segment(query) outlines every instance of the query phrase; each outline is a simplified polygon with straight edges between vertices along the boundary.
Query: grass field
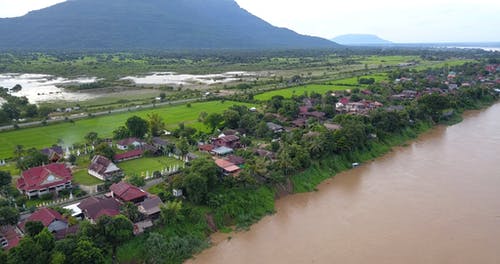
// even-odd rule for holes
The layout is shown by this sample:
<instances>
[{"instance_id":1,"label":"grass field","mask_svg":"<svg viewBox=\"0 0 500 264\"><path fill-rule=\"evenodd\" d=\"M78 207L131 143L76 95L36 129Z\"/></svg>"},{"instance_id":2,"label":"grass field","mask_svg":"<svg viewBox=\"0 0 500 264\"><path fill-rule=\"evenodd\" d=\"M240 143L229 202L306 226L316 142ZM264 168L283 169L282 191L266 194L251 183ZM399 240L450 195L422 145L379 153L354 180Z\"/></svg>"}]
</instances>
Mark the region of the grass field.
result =
<instances>
[{"instance_id":1,"label":"grass field","mask_svg":"<svg viewBox=\"0 0 500 264\"><path fill-rule=\"evenodd\" d=\"M85 169L81 169L76 172L73 173L73 180L76 184L77 183L84 185L95 185L103 183L104 182L88 174L87 170Z\"/></svg>"},{"instance_id":2,"label":"grass field","mask_svg":"<svg viewBox=\"0 0 500 264\"><path fill-rule=\"evenodd\" d=\"M218 101L210 101L212 102L194 103L189 108L187 105L171 106L155 109L150 109L99 117L77 121L73 123L61 123L42 127L28 128L0 133L0 159L8 158L13 155L13 151L16 145L22 145L26 149L34 147L37 148L42 148L50 146L61 140L65 146L84 141L84 136L89 132L93 131L98 133L100 137L111 137L113 130L123 125L130 116L135 115L145 118L150 113L157 113L161 115L168 128L173 128L182 122L197 129L202 130L207 129L203 124L197 121L200 112L215 113L213 112L221 113L230 106L237 104L244 104L227 101L223 103Z\"/></svg>"},{"instance_id":3,"label":"grass field","mask_svg":"<svg viewBox=\"0 0 500 264\"><path fill-rule=\"evenodd\" d=\"M337 91L350 89L353 88L348 86L330 85L319 85L314 84L310 85L300 86L271 91L256 95L254 99L262 101L270 100L273 96L280 95L286 98L290 98L294 95L300 96L306 92L310 93L313 92L324 94L328 91Z\"/></svg>"},{"instance_id":4,"label":"grass field","mask_svg":"<svg viewBox=\"0 0 500 264\"><path fill-rule=\"evenodd\" d=\"M134 175L142 176L146 176L146 172L149 171L150 176L154 171L159 171L172 166L177 165L181 165L184 163L179 160L167 157L150 157L152 158L146 157L148 158L144 158L117 163L117 166L121 168L124 172L126 177Z\"/></svg>"}]
</instances>

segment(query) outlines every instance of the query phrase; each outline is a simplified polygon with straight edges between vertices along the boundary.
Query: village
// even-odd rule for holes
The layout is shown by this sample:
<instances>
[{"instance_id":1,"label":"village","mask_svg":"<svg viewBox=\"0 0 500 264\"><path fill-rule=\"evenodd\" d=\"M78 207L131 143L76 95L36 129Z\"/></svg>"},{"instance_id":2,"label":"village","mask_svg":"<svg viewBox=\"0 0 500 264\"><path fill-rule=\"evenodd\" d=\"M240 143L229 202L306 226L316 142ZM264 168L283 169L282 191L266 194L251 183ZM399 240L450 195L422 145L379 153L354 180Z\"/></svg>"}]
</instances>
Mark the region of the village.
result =
<instances>
[{"instance_id":1,"label":"village","mask_svg":"<svg viewBox=\"0 0 500 264\"><path fill-rule=\"evenodd\" d=\"M222 114L212 113L199 118L209 130L199 131L181 123L176 130L166 131L162 119L152 116L147 119L132 116L124 126L116 130L113 138L99 138L97 133L91 133L76 146L53 145L34 152L25 151L17 157L22 171L14 184L18 194L12 196L6 191L2 192L3 201L22 213L2 221L0 240L3 250L11 250L35 228L33 223L39 222L58 240L77 235L83 220L95 225L103 216L114 217L124 214L131 222L136 236L159 225L164 225L171 203L179 201L194 205L212 205L216 200L209 194L235 188L256 188L260 186L273 186L287 181L289 177L308 168L312 160L331 155L343 155L389 137L421 122L437 123L451 119L456 113L457 107L464 109L477 100L498 97L500 84L498 64L471 65L425 72L402 70L390 73L388 80L368 86L356 86L344 91L332 91L322 94L313 92L288 98L277 96L266 102L248 101L256 107L233 105ZM96 184L89 188L75 180L76 174ZM140 166L141 162L148 162L146 166ZM348 160L349 164L358 160Z\"/></svg>"}]
</instances>

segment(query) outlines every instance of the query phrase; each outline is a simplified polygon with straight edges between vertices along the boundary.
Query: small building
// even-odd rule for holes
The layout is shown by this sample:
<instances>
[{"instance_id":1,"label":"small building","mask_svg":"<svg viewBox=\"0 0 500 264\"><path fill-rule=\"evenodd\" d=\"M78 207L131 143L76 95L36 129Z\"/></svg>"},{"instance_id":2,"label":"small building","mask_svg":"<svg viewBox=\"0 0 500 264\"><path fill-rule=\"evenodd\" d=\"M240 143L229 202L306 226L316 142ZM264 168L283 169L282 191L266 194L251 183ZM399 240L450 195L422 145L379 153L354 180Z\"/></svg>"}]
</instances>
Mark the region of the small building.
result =
<instances>
[{"instance_id":1,"label":"small building","mask_svg":"<svg viewBox=\"0 0 500 264\"><path fill-rule=\"evenodd\" d=\"M110 188L111 193L112 197L113 197L123 202L128 202L139 203L143 201L148 197L148 193L141 189L128 183L121 181L122 182L112 184Z\"/></svg>"},{"instance_id":2,"label":"small building","mask_svg":"<svg viewBox=\"0 0 500 264\"><path fill-rule=\"evenodd\" d=\"M106 215L112 217L120 214L120 204L113 198L90 197L83 200L77 205L81 210L85 218L91 222L91 223L95 223L101 216Z\"/></svg>"},{"instance_id":3,"label":"small building","mask_svg":"<svg viewBox=\"0 0 500 264\"><path fill-rule=\"evenodd\" d=\"M140 149L135 149L137 150L132 150L124 153L118 154L115 155L114 158L113 158L115 162L121 162L129 160L137 159L142 157L144 153L144 151Z\"/></svg>"},{"instance_id":4,"label":"small building","mask_svg":"<svg viewBox=\"0 0 500 264\"><path fill-rule=\"evenodd\" d=\"M50 193L57 193L64 189L71 188L72 186L71 182L73 178L70 170L63 164L55 163L48 165L36 167L23 171L21 177L17 181L16 188L22 193L26 195L30 198L35 196L39 196Z\"/></svg>"},{"instance_id":5,"label":"small building","mask_svg":"<svg viewBox=\"0 0 500 264\"><path fill-rule=\"evenodd\" d=\"M142 202L138 205L138 210L144 215L149 218L158 218L159 215L161 210L161 205L162 207L163 203L160 198L156 196L153 196L148 198Z\"/></svg>"},{"instance_id":6,"label":"small building","mask_svg":"<svg viewBox=\"0 0 500 264\"><path fill-rule=\"evenodd\" d=\"M277 159L276 158L276 154L273 152L263 149L255 149L253 153L261 157L267 158L271 160Z\"/></svg>"},{"instance_id":7,"label":"small building","mask_svg":"<svg viewBox=\"0 0 500 264\"><path fill-rule=\"evenodd\" d=\"M233 163L226 160L220 159L216 159L218 160L215 160L216 165L221 169L224 175L235 175L239 173L241 169L236 165Z\"/></svg>"},{"instance_id":8,"label":"small building","mask_svg":"<svg viewBox=\"0 0 500 264\"><path fill-rule=\"evenodd\" d=\"M198 156L196 154L192 153L188 153L185 158L185 162L189 162L194 160L198 158Z\"/></svg>"},{"instance_id":9,"label":"small building","mask_svg":"<svg viewBox=\"0 0 500 264\"><path fill-rule=\"evenodd\" d=\"M119 168L112 162L107 158L103 156L99 155L95 155L92 159L90 164L88 168L88 173L93 176L103 181L108 180L114 177L115 176L119 176L123 175L123 171Z\"/></svg>"},{"instance_id":10,"label":"small building","mask_svg":"<svg viewBox=\"0 0 500 264\"><path fill-rule=\"evenodd\" d=\"M242 157L234 155L230 155L225 159L232 163L239 166L244 164L245 163L245 159Z\"/></svg>"},{"instance_id":11,"label":"small building","mask_svg":"<svg viewBox=\"0 0 500 264\"><path fill-rule=\"evenodd\" d=\"M172 193L174 197L181 197L183 196L183 192L182 189L173 189L173 193Z\"/></svg>"},{"instance_id":12,"label":"small building","mask_svg":"<svg viewBox=\"0 0 500 264\"><path fill-rule=\"evenodd\" d=\"M153 137L151 141L152 145L158 149L164 151L167 149L169 143L167 142L169 141L164 140L159 137Z\"/></svg>"},{"instance_id":13,"label":"small building","mask_svg":"<svg viewBox=\"0 0 500 264\"><path fill-rule=\"evenodd\" d=\"M198 149L200 152L204 152L211 153L214 148L215 147L211 144L201 144L199 146L198 144Z\"/></svg>"},{"instance_id":14,"label":"small building","mask_svg":"<svg viewBox=\"0 0 500 264\"><path fill-rule=\"evenodd\" d=\"M131 147L134 149L138 148L145 144L145 142L139 139L132 137L133 138L128 138L118 141L116 145L118 149L123 150L127 150Z\"/></svg>"},{"instance_id":15,"label":"small building","mask_svg":"<svg viewBox=\"0 0 500 264\"><path fill-rule=\"evenodd\" d=\"M237 148L241 147L241 145L239 137L235 135L228 135L215 139L213 143L213 144L218 147L225 147L234 149Z\"/></svg>"},{"instance_id":16,"label":"small building","mask_svg":"<svg viewBox=\"0 0 500 264\"><path fill-rule=\"evenodd\" d=\"M139 235L143 233L144 233L144 231L152 227L153 227L153 223L151 220L147 219L147 220L142 221L134 224L133 229L133 234L135 235Z\"/></svg>"},{"instance_id":17,"label":"small building","mask_svg":"<svg viewBox=\"0 0 500 264\"><path fill-rule=\"evenodd\" d=\"M274 133L282 133L284 130L283 126L270 122L267 122L266 124L268 128L269 129Z\"/></svg>"},{"instance_id":18,"label":"small building","mask_svg":"<svg viewBox=\"0 0 500 264\"><path fill-rule=\"evenodd\" d=\"M332 123L325 123L323 124L326 129L330 131L334 131L339 130L343 127L341 125Z\"/></svg>"},{"instance_id":19,"label":"small building","mask_svg":"<svg viewBox=\"0 0 500 264\"><path fill-rule=\"evenodd\" d=\"M18 230L15 226L9 226L0 226L0 251L1 249L6 250L8 250L18 245L22 237L22 236Z\"/></svg>"},{"instance_id":20,"label":"small building","mask_svg":"<svg viewBox=\"0 0 500 264\"><path fill-rule=\"evenodd\" d=\"M231 148L222 146L215 149L213 149L211 153L218 156L225 156L234 152L235 151Z\"/></svg>"},{"instance_id":21,"label":"small building","mask_svg":"<svg viewBox=\"0 0 500 264\"><path fill-rule=\"evenodd\" d=\"M45 148L41 150L41 153L48 157L48 160L51 162L56 162L64 158L64 151L62 147L60 146L53 146L49 148Z\"/></svg>"},{"instance_id":22,"label":"small building","mask_svg":"<svg viewBox=\"0 0 500 264\"><path fill-rule=\"evenodd\" d=\"M21 222L19 226L22 231L25 232L25 226L27 222L40 222L51 232L56 233L59 231L64 230L68 228L68 224L67 222L60 213L50 208L45 208L45 207L36 211L28 217L25 221Z\"/></svg>"}]
</instances>

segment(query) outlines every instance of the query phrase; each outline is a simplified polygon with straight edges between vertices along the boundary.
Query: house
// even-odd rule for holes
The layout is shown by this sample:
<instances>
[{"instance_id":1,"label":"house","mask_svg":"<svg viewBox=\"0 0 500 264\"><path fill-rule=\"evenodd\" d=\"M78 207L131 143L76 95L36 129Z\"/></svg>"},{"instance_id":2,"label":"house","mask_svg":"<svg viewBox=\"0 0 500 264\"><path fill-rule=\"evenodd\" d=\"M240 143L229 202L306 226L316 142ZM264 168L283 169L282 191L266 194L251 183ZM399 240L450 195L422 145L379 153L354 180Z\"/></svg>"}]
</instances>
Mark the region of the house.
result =
<instances>
[{"instance_id":1,"label":"house","mask_svg":"<svg viewBox=\"0 0 500 264\"><path fill-rule=\"evenodd\" d=\"M326 129L330 131L334 131L339 130L343 127L341 125L332 123L325 123L323 124Z\"/></svg>"},{"instance_id":2,"label":"house","mask_svg":"<svg viewBox=\"0 0 500 264\"><path fill-rule=\"evenodd\" d=\"M68 228L68 223L61 214L53 209L44 207L36 211L28 217L25 221L21 222L19 226L22 231L25 232L25 226L27 222L40 222L51 232L55 233L59 231L64 230Z\"/></svg>"},{"instance_id":3,"label":"house","mask_svg":"<svg viewBox=\"0 0 500 264\"><path fill-rule=\"evenodd\" d=\"M267 122L266 124L269 129L274 133L282 133L284 130L283 126L270 122Z\"/></svg>"},{"instance_id":4,"label":"house","mask_svg":"<svg viewBox=\"0 0 500 264\"><path fill-rule=\"evenodd\" d=\"M225 147L234 149L237 148L241 147L241 145L239 137L235 135L228 135L226 136L220 137L214 140L213 143L215 146L220 147Z\"/></svg>"},{"instance_id":5,"label":"house","mask_svg":"<svg viewBox=\"0 0 500 264\"><path fill-rule=\"evenodd\" d=\"M293 120L291 123L294 127L303 128L306 126L307 122L307 120L303 118L300 118Z\"/></svg>"},{"instance_id":6,"label":"house","mask_svg":"<svg viewBox=\"0 0 500 264\"><path fill-rule=\"evenodd\" d=\"M122 182L112 184L110 187L111 195L115 198L123 202L128 202L139 203L143 201L148 197L148 193L137 187L125 182L121 181Z\"/></svg>"},{"instance_id":7,"label":"house","mask_svg":"<svg viewBox=\"0 0 500 264\"><path fill-rule=\"evenodd\" d=\"M92 159L90 164L88 168L88 174L89 174L103 181L108 180L114 177L115 176L121 176L123 173L121 169L119 168L112 162L107 158L103 156L99 155L95 155Z\"/></svg>"},{"instance_id":8,"label":"house","mask_svg":"<svg viewBox=\"0 0 500 264\"><path fill-rule=\"evenodd\" d=\"M84 217L92 223L96 223L100 216L106 215L112 217L120 214L120 204L113 198L90 197L78 203L78 208L80 208L83 213Z\"/></svg>"},{"instance_id":9,"label":"house","mask_svg":"<svg viewBox=\"0 0 500 264\"><path fill-rule=\"evenodd\" d=\"M198 158L198 156L196 154L192 153L188 153L186 156L185 161L188 162L192 161Z\"/></svg>"},{"instance_id":10,"label":"house","mask_svg":"<svg viewBox=\"0 0 500 264\"><path fill-rule=\"evenodd\" d=\"M214 148L215 147L211 144L201 144L199 146L198 144L198 149L200 152L204 152L211 153Z\"/></svg>"},{"instance_id":11,"label":"house","mask_svg":"<svg viewBox=\"0 0 500 264\"><path fill-rule=\"evenodd\" d=\"M273 152L263 149L255 149L253 153L261 157L267 158L273 160L276 158L276 154Z\"/></svg>"},{"instance_id":12,"label":"house","mask_svg":"<svg viewBox=\"0 0 500 264\"><path fill-rule=\"evenodd\" d=\"M360 102L351 102L346 105L346 111L349 112L360 112L366 109L366 105L364 103Z\"/></svg>"},{"instance_id":13,"label":"house","mask_svg":"<svg viewBox=\"0 0 500 264\"><path fill-rule=\"evenodd\" d=\"M232 153L235 151L231 148L222 146L212 150L211 153L218 156L224 156Z\"/></svg>"},{"instance_id":14,"label":"house","mask_svg":"<svg viewBox=\"0 0 500 264\"><path fill-rule=\"evenodd\" d=\"M138 148L145 144L145 142L139 139L132 137L134 138L128 138L118 141L116 145L118 149L123 150L128 150L131 145L134 149L137 148Z\"/></svg>"},{"instance_id":15,"label":"house","mask_svg":"<svg viewBox=\"0 0 500 264\"><path fill-rule=\"evenodd\" d=\"M36 167L23 171L21 177L17 181L16 188L22 193L28 196L29 198L54 192L58 194L58 191L72 187L71 180L72 182L73 177L70 170L63 164L55 163L47 165Z\"/></svg>"},{"instance_id":16,"label":"house","mask_svg":"<svg viewBox=\"0 0 500 264\"><path fill-rule=\"evenodd\" d=\"M161 210L160 209L163 204L163 203L160 198L156 196L153 196L145 200L138 205L138 209L141 213L149 218L157 218L159 215Z\"/></svg>"},{"instance_id":17,"label":"house","mask_svg":"<svg viewBox=\"0 0 500 264\"><path fill-rule=\"evenodd\" d=\"M151 141L152 145L157 148L157 149L162 151L166 151L168 147L169 142L158 137L153 137Z\"/></svg>"},{"instance_id":18,"label":"house","mask_svg":"<svg viewBox=\"0 0 500 264\"><path fill-rule=\"evenodd\" d=\"M56 162L60 160L64 157L64 152L62 147L60 146L53 146L49 148L45 148L41 150L41 153L48 157L48 160L51 162Z\"/></svg>"},{"instance_id":19,"label":"house","mask_svg":"<svg viewBox=\"0 0 500 264\"><path fill-rule=\"evenodd\" d=\"M218 160L215 160L216 165L221 169L224 175L237 175L240 171L241 170L240 167L229 161L221 159L216 159Z\"/></svg>"},{"instance_id":20,"label":"house","mask_svg":"<svg viewBox=\"0 0 500 264\"><path fill-rule=\"evenodd\" d=\"M1 226L0 229L0 251L1 249L6 250L8 250L18 245L22 237L22 236L18 230L15 226L9 226L11 225L7 226Z\"/></svg>"},{"instance_id":21,"label":"house","mask_svg":"<svg viewBox=\"0 0 500 264\"><path fill-rule=\"evenodd\" d=\"M244 164L245 163L245 159L239 156L231 155L226 158L226 160L227 160L232 163L239 166Z\"/></svg>"},{"instance_id":22,"label":"house","mask_svg":"<svg viewBox=\"0 0 500 264\"><path fill-rule=\"evenodd\" d=\"M114 159L115 162L120 162L135 159L141 158L143 156L144 152L144 151L140 149L135 149L137 150L133 150L120 154L116 154L113 159Z\"/></svg>"},{"instance_id":23,"label":"house","mask_svg":"<svg viewBox=\"0 0 500 264\"><path fill-rule=\"evenodd\" d=\"M133 229L133 233L134 235L138 235L144 233L145 230L150 228L153 227L153 223L151 220L147 219L147 220L142 221L134 224Z\"/></svg>"}]
</instances>

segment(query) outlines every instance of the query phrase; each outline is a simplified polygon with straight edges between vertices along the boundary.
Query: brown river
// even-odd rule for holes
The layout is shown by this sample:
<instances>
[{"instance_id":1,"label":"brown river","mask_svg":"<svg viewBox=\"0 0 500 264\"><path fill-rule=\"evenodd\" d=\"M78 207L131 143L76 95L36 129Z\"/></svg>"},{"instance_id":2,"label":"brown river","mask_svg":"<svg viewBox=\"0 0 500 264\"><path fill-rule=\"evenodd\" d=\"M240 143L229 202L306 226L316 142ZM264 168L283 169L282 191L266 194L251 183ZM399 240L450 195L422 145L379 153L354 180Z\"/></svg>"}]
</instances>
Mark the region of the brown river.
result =
<instances>
[{"instance_id":1,"label":"brown river","mask_svg":"<svg viewBox=\"0 0 500 264\"><path fill-rule=\"evenodd\" d=\"M287 196L276 203L277 213L263 219L248 231L231 234L216 234L211 237L216 242L212 248L206 250L187 263L212 263L216 264L263 263L381 263L385 264L436 263L500 264L500 103L485 110L467 113L462 123L449 127L439 127L423 135L407 146L398 148L383 157L336 176L320 185L318 192Z\"/></svg>"}]
</instances>

